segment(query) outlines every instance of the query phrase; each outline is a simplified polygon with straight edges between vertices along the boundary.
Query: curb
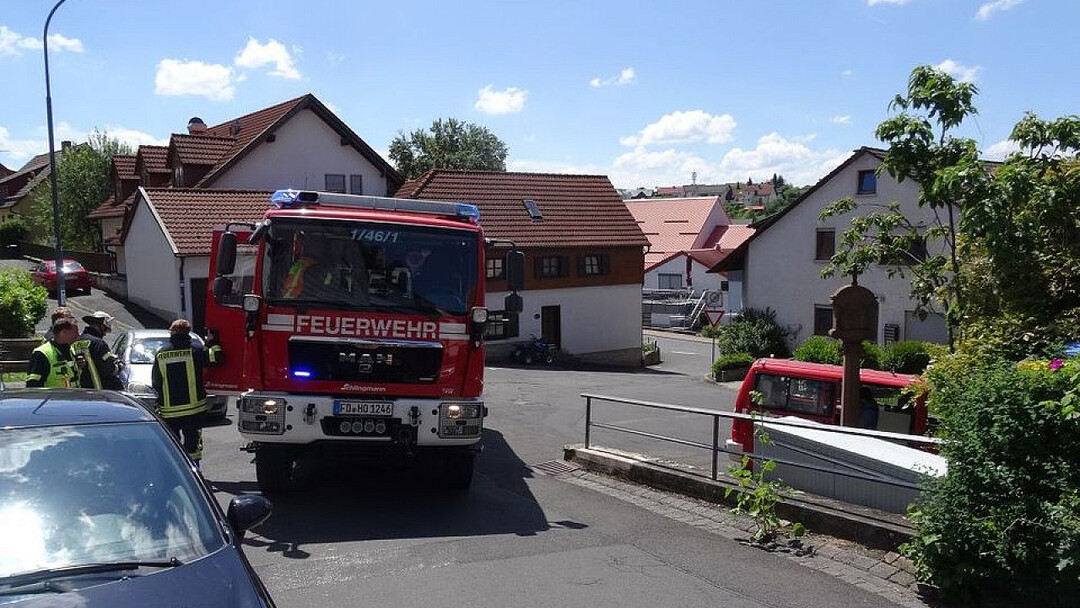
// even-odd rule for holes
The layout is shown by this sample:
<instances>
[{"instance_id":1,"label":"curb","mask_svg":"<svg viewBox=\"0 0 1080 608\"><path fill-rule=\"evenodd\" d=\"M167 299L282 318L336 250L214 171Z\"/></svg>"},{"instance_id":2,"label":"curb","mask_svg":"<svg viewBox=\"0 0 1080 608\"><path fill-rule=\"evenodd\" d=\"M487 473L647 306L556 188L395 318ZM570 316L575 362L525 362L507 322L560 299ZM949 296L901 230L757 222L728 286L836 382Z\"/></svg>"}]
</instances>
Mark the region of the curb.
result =
<instances>
[{"instance_id":1,"label":"curb","mask_svg":"<svg viewBox=\"0 0 1080 608\"><path fill-rule=\"evenodd\" d=\"M775 509L782 519L801 523L810 531L852 541L869 548L893 551L914 537L914 528L901 516L802 493L785 496ZM735 505L735 496L723 497L728 488L738 491L737 484L722 479L715 481L702 476L675 470L611 451L593 448L587 449L578 444L564 446L564 459L579 464L585 469L659 489L715 503Z\"/></svg>"}]
</instances>

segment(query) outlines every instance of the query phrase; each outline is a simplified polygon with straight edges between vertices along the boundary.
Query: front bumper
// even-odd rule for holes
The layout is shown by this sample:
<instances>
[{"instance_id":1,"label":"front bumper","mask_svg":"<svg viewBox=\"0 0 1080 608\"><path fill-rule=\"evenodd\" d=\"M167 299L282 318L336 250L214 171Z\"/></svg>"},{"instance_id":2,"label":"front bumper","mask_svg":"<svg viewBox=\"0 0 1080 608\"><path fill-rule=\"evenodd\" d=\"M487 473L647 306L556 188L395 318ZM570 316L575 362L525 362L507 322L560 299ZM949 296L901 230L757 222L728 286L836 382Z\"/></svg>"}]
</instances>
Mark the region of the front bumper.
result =
<instances>
[{"instance_id":1,"label":"front bumper","mask_svg":"<svg viewBox=\"0 0 1080 608\"><path fill-rule=\"evenodd\" d=\"M207 415L213 417L224 416L227 412L228 397L224 395L207 395ZM156 410L157 406L157 397L153 394L134 394L132 395L151 410Z\"/></svg>"}]
</instances>

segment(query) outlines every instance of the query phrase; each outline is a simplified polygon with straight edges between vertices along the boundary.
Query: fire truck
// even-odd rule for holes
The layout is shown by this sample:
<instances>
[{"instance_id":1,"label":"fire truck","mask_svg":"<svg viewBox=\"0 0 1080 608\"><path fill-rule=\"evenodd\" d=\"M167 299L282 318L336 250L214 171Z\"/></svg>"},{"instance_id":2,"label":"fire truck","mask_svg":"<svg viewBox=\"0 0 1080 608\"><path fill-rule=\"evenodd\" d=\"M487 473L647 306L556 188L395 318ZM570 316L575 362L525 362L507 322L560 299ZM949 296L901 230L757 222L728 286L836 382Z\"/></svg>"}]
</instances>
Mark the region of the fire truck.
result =
<instances>
[{"instance_id":1,"label":"fire truck","mask_svg":"<svg viewBox=\"0 0 1080 608\"><path fill-rule=\"evenodd\" d=\"M275 191L261 220L255 224L231 223L214 231L209 275L214 279L206 301L206 331L223 347L223 363L206 371L207 389L237 395L237 427L255 456L255 473L262 491L283 492L293 486L297 459L308 456L410 458L424 463L446 487L465 489L470 485L487 409L482 396L485 359L485 248L509 249L503 264L509 288L504 305L508 313L521 312L524 257L511 243L484 238L477 207L471 204L288 190Z\"/></svg>"}]
</instances>

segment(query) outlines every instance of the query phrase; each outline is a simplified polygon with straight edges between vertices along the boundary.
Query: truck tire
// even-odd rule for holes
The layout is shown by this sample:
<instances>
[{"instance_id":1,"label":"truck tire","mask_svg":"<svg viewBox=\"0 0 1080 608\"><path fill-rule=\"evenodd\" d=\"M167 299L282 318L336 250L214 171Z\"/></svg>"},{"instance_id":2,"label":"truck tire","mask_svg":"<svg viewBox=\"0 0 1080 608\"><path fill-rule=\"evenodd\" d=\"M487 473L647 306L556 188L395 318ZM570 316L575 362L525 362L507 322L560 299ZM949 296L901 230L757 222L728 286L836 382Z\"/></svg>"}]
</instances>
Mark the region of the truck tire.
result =
<instances>
[{"instance_id":1,"label":"truck tire","mask_svg":"<svg viewBox=\"0 0 1080 608\"><path fill-rule=\"evenodd\" d=\"M442 485L445 489L455 491L464 491L469 489L472 481L475 465L475 454L471 452L455 452L446 455L442 468Z\"/></svg>"},{"instance_id":2,"label":"truck tire","mask_svg":"<svg viewBox=\"0 0 1080 608\"><path fill-rule=\"evenodd\" d=\"M284 450L275 448L259 447L256 452L255 465L257 482L261 491L266 494L279 494L287 492L292 487L294 462L293 456Z\"/></svg>"}]
</instances>

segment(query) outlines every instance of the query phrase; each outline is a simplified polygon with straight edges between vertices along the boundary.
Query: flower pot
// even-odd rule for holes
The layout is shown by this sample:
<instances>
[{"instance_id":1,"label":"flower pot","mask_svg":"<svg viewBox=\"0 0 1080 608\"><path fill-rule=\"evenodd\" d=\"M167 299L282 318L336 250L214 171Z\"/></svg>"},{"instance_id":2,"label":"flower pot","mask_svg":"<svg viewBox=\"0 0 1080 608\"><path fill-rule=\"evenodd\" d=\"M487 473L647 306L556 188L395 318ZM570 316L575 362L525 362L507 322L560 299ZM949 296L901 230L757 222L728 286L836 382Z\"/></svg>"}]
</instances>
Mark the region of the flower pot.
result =
<instances>
[{"instance_id":1,"label":"flower pot","mask_svg":"<svg viewBox=\"0 0 1080 608\"><path fill-rule=\"evenodd\" d=\"M744 379L749 370L749 365L726 369L718 371L716 380L719 382L726 382L739 381Z\"/></svg>"},{"instance_id":2,"label":"flower pot","mask_svg":"<svg viewBox=\"0 0 1080 608\"><path fill-rule=\"evenodd\" d=\"M644 365L646 366L659 364L661 361L660 350L658 348L651 351L644 353L643 357Z\"/></svg>"}]
</instances>

